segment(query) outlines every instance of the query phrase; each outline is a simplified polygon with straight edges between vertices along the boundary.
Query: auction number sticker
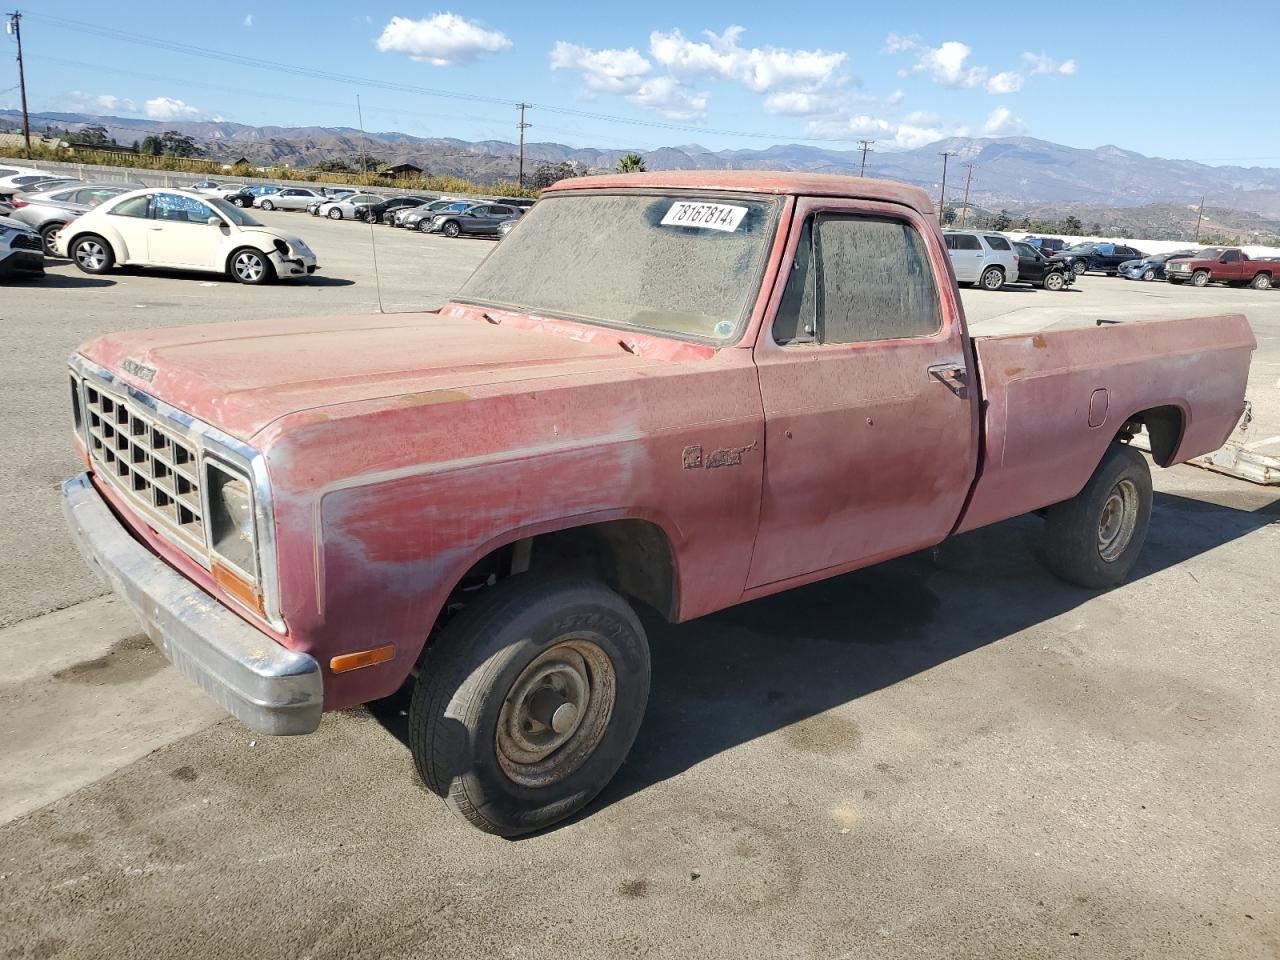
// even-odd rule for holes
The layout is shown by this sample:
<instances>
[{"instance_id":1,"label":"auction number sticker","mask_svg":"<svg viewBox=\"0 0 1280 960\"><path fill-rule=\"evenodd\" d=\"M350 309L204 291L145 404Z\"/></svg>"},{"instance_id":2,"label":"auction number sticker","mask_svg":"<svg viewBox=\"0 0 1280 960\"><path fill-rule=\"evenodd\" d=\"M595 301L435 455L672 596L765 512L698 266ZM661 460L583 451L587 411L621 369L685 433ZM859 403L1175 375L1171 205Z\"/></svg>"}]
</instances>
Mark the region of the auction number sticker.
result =
<instances>
[{"instance_id":1,"label":"auction number sticker","mask_svg":"<svg viewBox=\"0 0 1280 960\"><path fill-rule=\"evenodd\" d=\"M676 201L669 209L661 221L661 225L691 227L730 232L735 232L749 209L744 206L704 202Z\"/></svg>"}]
</instances>

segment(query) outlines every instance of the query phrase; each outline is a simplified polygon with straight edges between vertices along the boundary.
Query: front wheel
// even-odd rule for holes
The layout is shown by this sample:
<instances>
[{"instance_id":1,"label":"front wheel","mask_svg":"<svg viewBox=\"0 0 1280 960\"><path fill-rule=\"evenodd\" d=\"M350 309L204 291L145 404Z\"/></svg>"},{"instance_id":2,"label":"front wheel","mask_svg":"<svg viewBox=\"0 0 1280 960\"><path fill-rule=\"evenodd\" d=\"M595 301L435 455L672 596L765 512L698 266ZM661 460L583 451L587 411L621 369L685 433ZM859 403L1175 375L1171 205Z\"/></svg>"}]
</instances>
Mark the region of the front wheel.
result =
<instances>
[{"instance_id":1,"label":"front wheel","mask_svg":"<svg viewBox=\"0 0 1280 960\"><path fill-rule=\"evenodd\" d=\"M1142 273L1142 280L1147 281L1154 281L1156 276L1154 269L1148 268Z\"/></svg>"},{"instance_id":2,"label":"front wheel","mask_svg":"<svg viewBox=\"0 0 1280 960\"><path fill-rule=\"evenodd\" d=\"M1208 271L1201 270L1194 273L1191 279L1192 285L1196 287L1204 287L1208 285L1210 279L1210 275Z\"/></svg>"},{"instance_id":3,"label":"front wheel","mask_svg":"<svg viewBox=\"0 0 1280 960\"><path fill-rule=\"evenodd\" d=\"M263 200L260 205L260 209L268 211L274 210L275 206L273 202L269 200Z\"/></svg>"},{"instance_id":4,"label":"front wheel","mask_svg":"<svg viewBox=\"0 0 1280 960\"><path fill-rule=\"evenodd\" d=\"M1061 272L1051 272L1046 275L1043 282L1044 289L1055 292L1063 290L1065 286L1065 279Z\"/></svg>"},{"instance_id":5,"label":"front wheel","mask_svg":"<svg viewBox=\"0 0 1280 960\"><path fill-rule=\"evenodd\" d=\"M69 253L79 269L89 274L102 274L108 272L114 265L114 253L109 243L101 237L91 234L77 238L71 246Z\"/></svg>"},{"instance_id":6,"label":"front wheel","mask_svg":"<svg viewBox=\"0 0 1280 960\"><path fill-rule=\"evenodd\" d=\"M339 220L343 219L343 214L341 210L335 207L327 211L327 218L334 220Z\"/></svg>"},{"instance_id":7,"label":"front wheel","mask_svg":"<svg viewBox=\"0 0 1280 960\"><path fill-rule=\"evenodd\" d=\"M981 274L980 283L983 288L990 291L995 291L1001 289L1005 281L1005 276L1003 271L997 267L989 267Z\"/></svg>"},{"instance_id":8,"label":"front wheel","mask_svg":"<svg viewBox=\"0 0 1280 960\"><path fill-rule=\"evenodd\" d=\"M1270 275L1260 273L1253 278L1250 285L1253 289L1261 290L1270 289L1272 282Z\"/></svg>"},{"instance_id":9,"label":"front wheel","mask_svg":"<svg viewBox=\"0 0 1280 960\"><path fill-rule=\"evenodd\" d=\"M596 581L575 576L520 575L484 592L447 625L424 658L409 710L409 744L418 770L430 790L444 798L452 811L482 831L510 837L546 827L582 809L611 780L632 746L648 699L650 664L647 640L639 619L624 598Z\"/></svg>"},{"instance_id":10,"label":"front wheel","mask_svg":"<svg viewBox=\"0 0 1280 960\"><path fill-rule=\"evenodd\" d=\"M423 219L417 225L417 229L424 234L430 232L431 228L431 221Z\"/></svg>"},{"instance_id":11,"label":"front wheel","mask_svg":"<svg viewBox=\"0 0 1280 960\"><path fill-rule=\"evenodd\" d=\"M230 271L234 279L241 283L249 285L259 285L270 281L274 275L274 270L266 254L259 250L248 248L235 251L230 259Z\"/></svg>"},{"instance_id":12,"label":"front wheel","mask_svg":"<svg viewBox=\"0 0 1280 960\"><path fill-rule=\"evenodd\" d=\"M1100 589L1117 586L1125 580L1141 551L1148 529L1152 504L1152 486L1149 466L1142 454L1127 445L1113 444L1082 491L1074 498L1049 508L1046 515L1046 560L1050 568L1061 578L1082 587Z\"/></svg>"}]
</instances>

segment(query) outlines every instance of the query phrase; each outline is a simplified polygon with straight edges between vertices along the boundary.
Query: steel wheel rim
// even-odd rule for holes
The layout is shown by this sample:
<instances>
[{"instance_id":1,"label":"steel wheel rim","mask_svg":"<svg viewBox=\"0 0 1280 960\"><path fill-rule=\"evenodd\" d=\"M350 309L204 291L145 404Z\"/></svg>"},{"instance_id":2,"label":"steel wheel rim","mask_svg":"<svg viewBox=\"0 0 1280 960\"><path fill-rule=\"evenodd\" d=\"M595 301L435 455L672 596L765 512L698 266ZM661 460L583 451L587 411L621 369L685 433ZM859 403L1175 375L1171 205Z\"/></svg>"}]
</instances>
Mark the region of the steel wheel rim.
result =
<instances>
[{"instance_id":1,"label":"steel wheel rim","mask_svg":"<svg viewBox=\"0 0 1280 960\"><path fill-rule=\"evenodd\" d=\"M52 257L56 256L56 244L57 230L51 230L42 235L42 241L44 248L45 255Z\"/></svg>"},{"instance_id":2,"label":"steel wheel rim","mask_svg":"<svg viewBox=\"0 0 1280 960\"><path fill-rule=\"evenodd\" d=\"M561 781L581 767L597 748L608 726L616 698L617 678L611 659L588 632L563 635L522 670L508 692L500 712L495 740L497 760L506 776L521 787L543 788Z\"/></svg>"},{"instance_id":3,"label":"steel wheel rim","mask_svg":"<svg viewBox=\"0 0 1280 960\"><path fill-rule=\"evenodd\" d=\"M76 248L76 258L78 263L91 270L100 270L105 262L105 251L101 244L94 241L82 241Z\"/></svg>"},{"instance_id":4,"label":"steel wheel rim","mask_svg":"<svg viewBox=\"0 0 1280 960\"><path fill-rule=\"evenodd\" d=\"M987 289L992 290L998 289L1000 282L1000 276L998 271L988 271L984 278L984 285Z\"/></svg>"},{"instance_id":5,"label":"steel wheel rim","mask_svg":"<svg viewBox=\"0 0 1280 960\"><path fill-rule=\"evenodd\" d=\"M265 268L260 257L248 252L243 252L235 257L234 268L238 278L247 281L255 281L261 278Z\"/></svg>"},{"instance_id":6,"label":"steel wheel rim","mask_svg":"<svg viewBox=\"0 0 1280 960\"><path fill-rule=\"evenodd\" d=\"M1132 540L1137 521L1139 498L1137 488L1130 479L1121 479L1111 490L1100 514L1098 526L1098 553L1105 562L1113 562L1121 556Z\"/></svg>"}]
</instances>

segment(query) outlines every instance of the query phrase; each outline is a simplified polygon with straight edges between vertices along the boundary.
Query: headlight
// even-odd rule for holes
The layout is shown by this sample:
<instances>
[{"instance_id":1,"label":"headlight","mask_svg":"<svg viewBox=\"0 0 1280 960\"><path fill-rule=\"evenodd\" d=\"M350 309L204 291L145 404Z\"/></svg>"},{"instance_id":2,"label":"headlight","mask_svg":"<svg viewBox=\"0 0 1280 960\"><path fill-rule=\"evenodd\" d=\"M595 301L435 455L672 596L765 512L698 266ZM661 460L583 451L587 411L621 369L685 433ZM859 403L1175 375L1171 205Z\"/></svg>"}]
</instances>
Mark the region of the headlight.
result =
<instances>
[{"instance_id":1,"label":"headlight","mask_svg":"<svg viewBox=\"0 0 1280 960\"><path fill-rule=\"evenodd\" d=\"M210 547L216 556L252 582L257 582L257 562L253 498L248 478L232 468L210 457L205 457L205 464L209 519L208 534Z\"/></svg>"}]
</instances>

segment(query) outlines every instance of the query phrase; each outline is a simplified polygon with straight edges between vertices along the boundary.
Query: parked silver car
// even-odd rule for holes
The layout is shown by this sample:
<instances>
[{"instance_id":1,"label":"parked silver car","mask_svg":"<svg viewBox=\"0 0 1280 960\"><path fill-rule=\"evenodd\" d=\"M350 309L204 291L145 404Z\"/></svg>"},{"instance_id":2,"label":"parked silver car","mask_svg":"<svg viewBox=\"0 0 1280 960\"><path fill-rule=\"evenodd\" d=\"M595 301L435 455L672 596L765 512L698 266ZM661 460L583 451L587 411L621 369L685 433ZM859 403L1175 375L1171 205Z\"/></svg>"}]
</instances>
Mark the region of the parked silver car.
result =
<instances>
[{"instance_id":1,"label":"parked silver car","mask_svg":"<svg viewBox=\"0 0 1280 960\"><path fill-rule=\"evenodd\" d=\"M958 283L975 283L987 290L998 290L1006 284L1018 281L1018 256L1007 238L997 233L984 231L961 231L949 230L944 232L944 239Z\"/></svg>"},{"instance_id":2,"label":"parked silver car","mask_svg":"<svg viewBox=\"0 0 1280 960\"><path fill-rule=\"evenodd\" d=\"M305 210L309 204L322 196L318 191L307 188L300 188L288 187L273 193L256 197L253 201L253 206L268 211L275 209L286 210Z\"/></svg>"},{"instance_id":3,"label":"parked silver car","mask_svg":"<svg viewBox=\"0 0 1280 960\"><path fill-rule=\"evenodd\" d=\"M474 201L453 201L442 200L429 203L422 206L410 209L400 225L408 229L416 229L424 232L428 232L435 217L443 213L462 212L474 205Z\"/></svg>"},{"instance_id":4,"label":"parked silver car","mask_svg":"<svg viewBox=\"0 0 1280 960\"><path fill-rule=\"evenodd\" d=\"M382 202L386 197L368 193L357 193L341 198L331 198L317 209L317 215L336 220L355 218L357 206L366 206Z\"/></svg>"},{"instance_id":5,"label":"parked silver car","mask_svg":"<svg viewBox=\"0 0 1280 960\"><path fill-rule=\"evenodd\" d=\"M106 200L138 188L133 184L90 184L76 183L69 186L65 185L39 193L22 195L12 201L12 217L36 231L41 237L46 255L54 256L54 240L59 229L68 222L87 212Z\"/></svg>"}]
</instances>

